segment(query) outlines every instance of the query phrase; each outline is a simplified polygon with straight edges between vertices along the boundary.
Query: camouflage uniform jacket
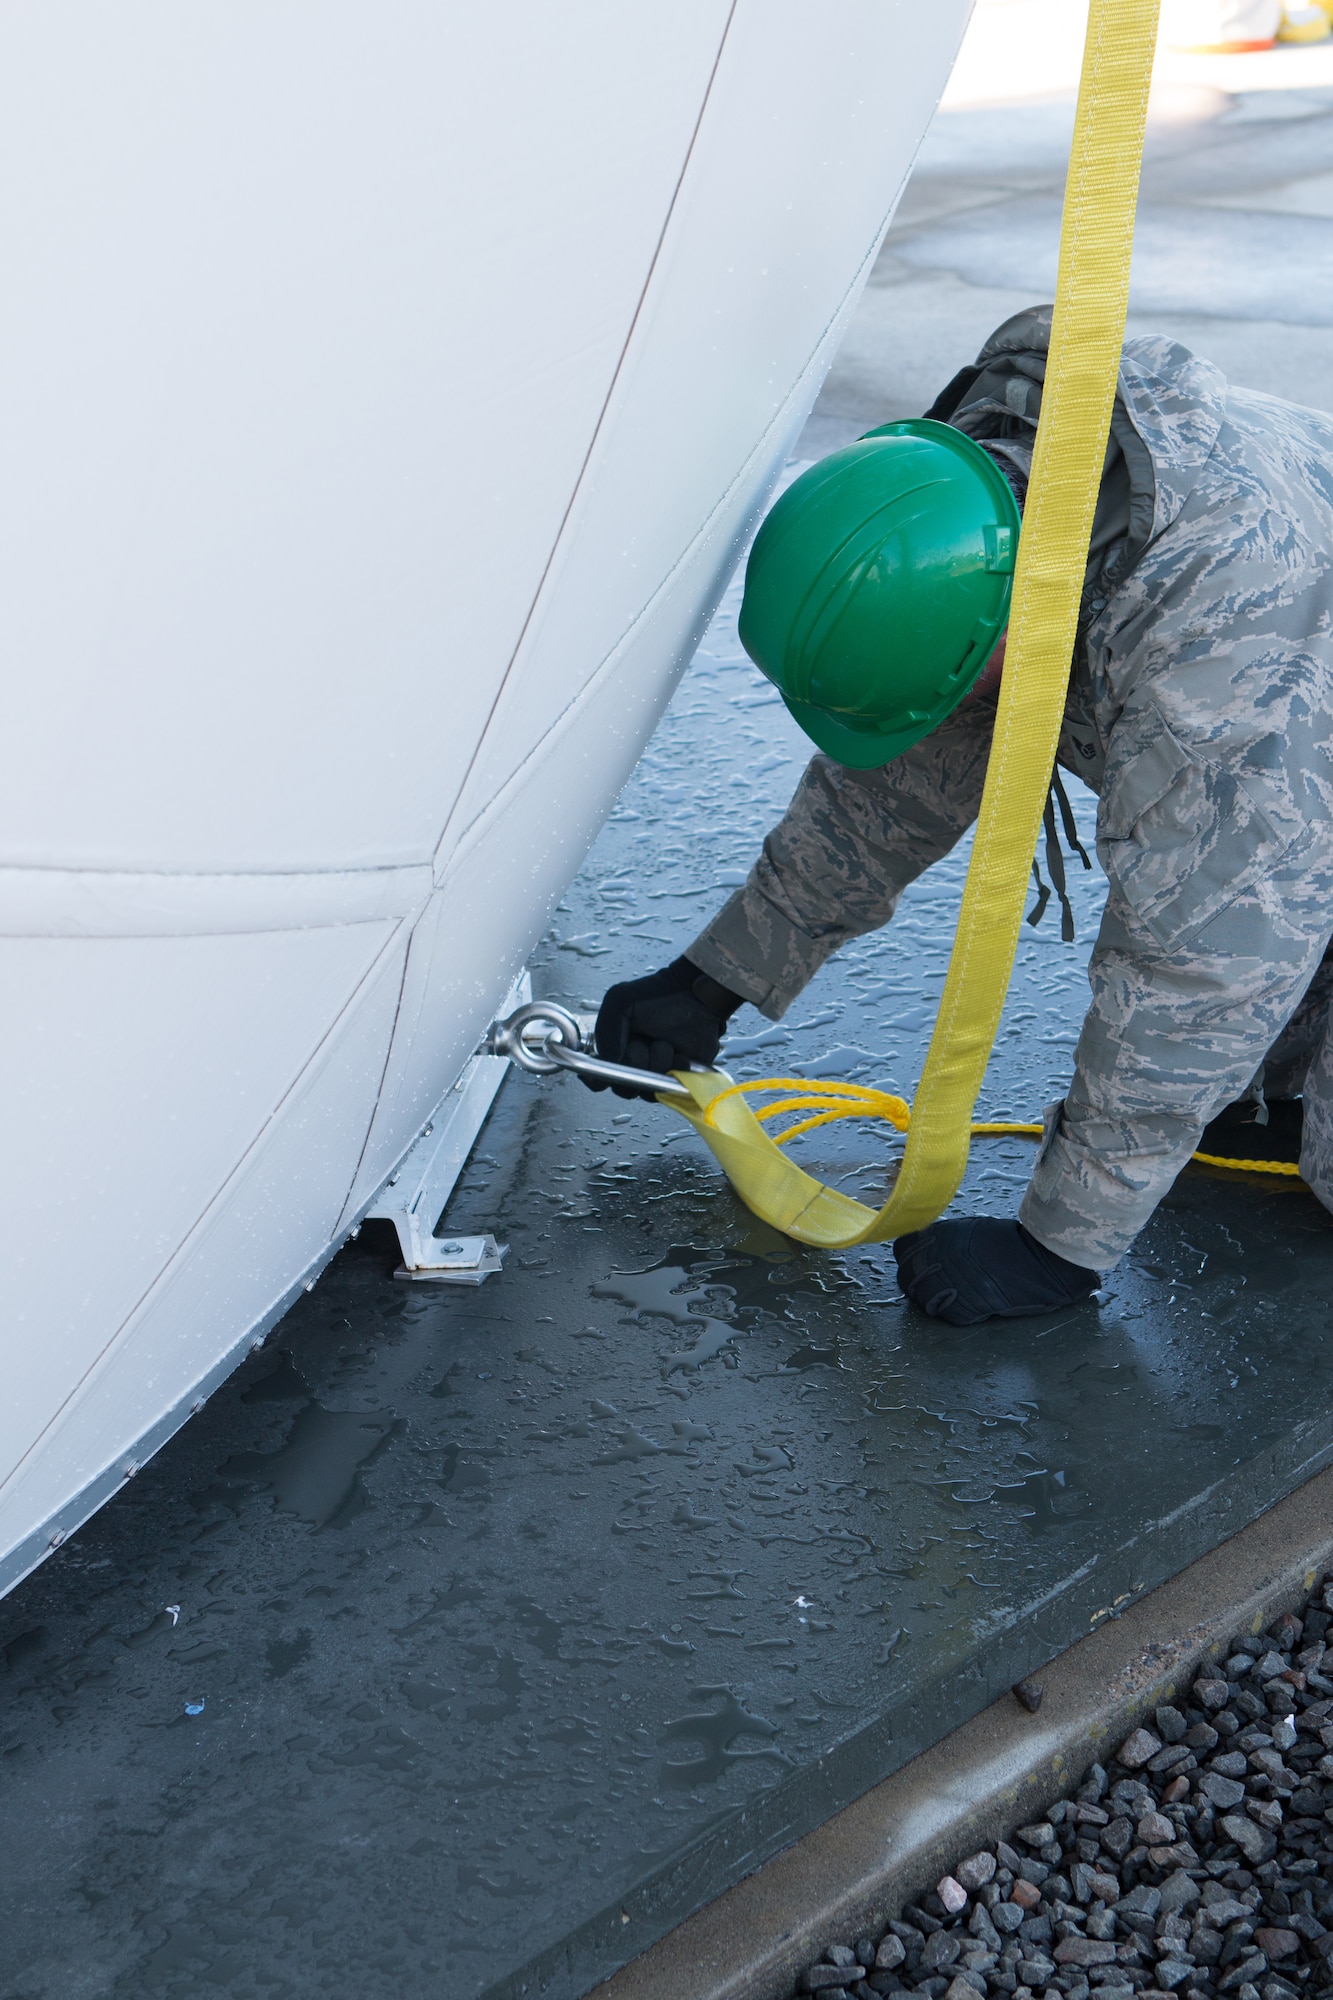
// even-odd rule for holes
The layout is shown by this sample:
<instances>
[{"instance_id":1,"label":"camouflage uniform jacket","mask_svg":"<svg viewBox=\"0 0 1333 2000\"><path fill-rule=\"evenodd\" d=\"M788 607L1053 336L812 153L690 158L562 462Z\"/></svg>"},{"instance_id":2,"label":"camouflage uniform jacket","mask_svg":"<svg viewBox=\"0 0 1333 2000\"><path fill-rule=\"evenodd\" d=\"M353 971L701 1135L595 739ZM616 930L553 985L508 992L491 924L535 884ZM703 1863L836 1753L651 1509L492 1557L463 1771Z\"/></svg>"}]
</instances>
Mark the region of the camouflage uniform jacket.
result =
<instances>
[{"instance_id":1,"label":"camouflage uniform jacket","mask_svg":"<svg viewBox=\"0 0 1333 2000\"><path fill-rule=\"evenodd\" d=\"M1020 1218L1044 1245L1079 1264L1105 1271L1120 1258L1197 1144L1204 1123L1249 1088L1267 1059L1306 1098L1304 1176L1333 1208L1333 1063L1322 984L1293 1024L1333 932L1333 419L1271 397L1229 386L1216 368L1167 338L1133 338L1124 347L1107 472L1058 758L1099 794L1097 848L1110 888L1089 971L1092 993L1067 1097L1052 1108ZM855 772L816 755L747 880L687 951L693 962L776 1020L839 944L887 923L905 886L954 845L978 812L995 704L977 697L884 769ZM1036 423L1049 329L1049 307L1007 321L935 408L1022 468ZM1300 1058L1281 1043L1290 1022Z\"/></svg>"}]
</instances>

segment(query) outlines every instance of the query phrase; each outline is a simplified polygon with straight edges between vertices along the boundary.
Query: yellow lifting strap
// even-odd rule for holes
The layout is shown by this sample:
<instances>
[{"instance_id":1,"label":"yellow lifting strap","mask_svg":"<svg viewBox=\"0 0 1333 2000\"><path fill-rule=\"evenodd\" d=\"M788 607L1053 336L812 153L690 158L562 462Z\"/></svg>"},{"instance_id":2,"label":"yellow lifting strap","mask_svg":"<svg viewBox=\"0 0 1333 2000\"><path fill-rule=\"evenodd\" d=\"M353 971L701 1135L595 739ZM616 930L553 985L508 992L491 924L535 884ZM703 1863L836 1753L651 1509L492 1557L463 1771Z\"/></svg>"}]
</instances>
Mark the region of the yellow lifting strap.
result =
<instances>
[{"instance_id":1,"label":"yellow lifting strap","mask_svg":"<svg viewBox=\"0 0 1333 2000\"><path fill-rule=\"evenodd\" d=\"M877 1212L808 1176L767 1136L740 1089L716 1072L677 1072L695 1107L667 1097L709 1145L743 1201L755 1214L798 1241L828 1250L888 1239L926 1226L947 1208L967 1169L973 1115L1006 995L1063 714L1086 562L1116 387L1125 322L1134 221L1159 0L1091 0L1064 207L1050 349L1014 582L1006 658L991 754L946 983L907 1137L904 1155L889 1201Z\"/></svg>"}]
</instances>

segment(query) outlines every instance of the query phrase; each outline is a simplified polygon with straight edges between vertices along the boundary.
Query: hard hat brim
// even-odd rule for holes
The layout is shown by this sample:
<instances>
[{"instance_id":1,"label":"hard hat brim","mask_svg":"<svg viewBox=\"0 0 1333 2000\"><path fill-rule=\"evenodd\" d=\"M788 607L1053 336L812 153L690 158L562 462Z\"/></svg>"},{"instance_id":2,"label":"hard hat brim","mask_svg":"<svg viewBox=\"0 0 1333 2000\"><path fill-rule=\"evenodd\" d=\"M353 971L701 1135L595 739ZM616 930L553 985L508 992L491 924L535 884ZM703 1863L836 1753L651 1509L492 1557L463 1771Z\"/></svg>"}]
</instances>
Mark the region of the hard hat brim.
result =
<instances>
[{"instance_id":1,"label":"hard hat brim","mask_svg":"<svg viewBox=\"0 0 1333 2000\"><path fill-rule=\"evenodd\" d=\"M933 731L952 712L951 708L893 732L872 732L848 726L828 711L783 695L784 704L798 725L820 750L839 764L852 769L874 769L886 765ZM961 700L968 690L964 689L957 699Z\"/></svg>"}]
</instances>

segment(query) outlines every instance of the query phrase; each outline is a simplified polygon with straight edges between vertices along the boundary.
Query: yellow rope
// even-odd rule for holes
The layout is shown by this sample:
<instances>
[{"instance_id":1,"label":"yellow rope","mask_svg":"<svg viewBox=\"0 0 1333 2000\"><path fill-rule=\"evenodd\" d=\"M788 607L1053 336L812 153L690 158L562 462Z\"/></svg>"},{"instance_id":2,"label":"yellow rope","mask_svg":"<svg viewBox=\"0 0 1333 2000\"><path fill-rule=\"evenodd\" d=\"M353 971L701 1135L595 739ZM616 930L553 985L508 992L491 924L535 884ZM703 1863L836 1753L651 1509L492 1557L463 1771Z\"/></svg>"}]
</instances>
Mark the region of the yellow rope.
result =
<instances>
[{"instance_id":1,"label":"yellow rope","mask_svg":"<svg viewBox=\"0 0 1333 2000\"><path fill-rule=\"evenodd\" d=\"M966 1171L973 1115L1006 994L1063 712L1091 530L1118 375L1147 99L1155 44L1158 0L1091 0L1062 225L1056 295L1044 390L1016 567L1006 661L985 785L947 978L901 1166L889 1200L878 1213L801 1173L717 1073L679 1072L693 1108L668 1099L707 1141L742 1199L760 1217L799 1240L830 1249L886 1239L925 1226L947 1208Z\"/></svg>"},{"instance_id":2,"label":"yellow rope","mask_svg":"<svg viewBox=\"0 0 1333 2000\"><path fill-rule=\"evenodd\" d=\"M787 1090L796 1093L759 1108L752 1114L760 1126L790 1111L817 1108L817 1114L771 1137L771 1144L780 1147L812 1130L838 1120L867 1117L878 1118L904 1133L911 1131L912 1109L903 1098L869 1086L842 1082L776 1077L728 1085L713 1095L702 1112L703 1127L714 1126L718 1109L725 1101L753 1094ZM1196 1151L1191 1158L1202 1164L1233 1170L1299 1177L1299 1167L1291 1163L1235 1159ZM1045 1127L1039 1122L981 1121L971 1123L972 1136L1042 1138Z\"/></svg>"},{"instance_id":3,"label":"yellow rope","mask_svg":"<svg viewBox=\"0 0 1333 2000\"><path fill-rule=\"evenodd\" d=\"M1299 1166L1291 1163L1232 1159L1196 1151L1192 1156L1193 1160L1205 1165L1232 1170L1287 1176L1300 1178Z\"/></svg>"}]
</instances>

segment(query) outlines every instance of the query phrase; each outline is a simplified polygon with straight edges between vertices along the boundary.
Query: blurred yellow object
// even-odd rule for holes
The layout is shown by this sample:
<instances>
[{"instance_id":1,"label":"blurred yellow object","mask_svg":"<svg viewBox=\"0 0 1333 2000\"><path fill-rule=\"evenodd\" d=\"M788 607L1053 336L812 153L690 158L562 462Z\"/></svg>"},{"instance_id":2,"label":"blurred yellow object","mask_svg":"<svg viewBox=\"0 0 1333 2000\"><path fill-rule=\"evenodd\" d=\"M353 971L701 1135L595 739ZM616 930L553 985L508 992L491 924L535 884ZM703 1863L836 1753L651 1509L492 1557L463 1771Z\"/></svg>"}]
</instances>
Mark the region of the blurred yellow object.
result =
<instances>
[{"instance_id":1,"label":"blurred yellow object","mask_svg":"<svg viewBox=\"0 0 1333 2000\"><path fill-rule=\"evenodd\" d=\"M1331 31L1329 14L1322 5L1284 5L1282 21L1277 32L1277 41L1284 43L1313 43L1328 38Z\"/></svg>"}]
</instances>

